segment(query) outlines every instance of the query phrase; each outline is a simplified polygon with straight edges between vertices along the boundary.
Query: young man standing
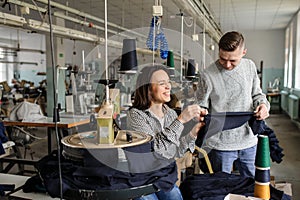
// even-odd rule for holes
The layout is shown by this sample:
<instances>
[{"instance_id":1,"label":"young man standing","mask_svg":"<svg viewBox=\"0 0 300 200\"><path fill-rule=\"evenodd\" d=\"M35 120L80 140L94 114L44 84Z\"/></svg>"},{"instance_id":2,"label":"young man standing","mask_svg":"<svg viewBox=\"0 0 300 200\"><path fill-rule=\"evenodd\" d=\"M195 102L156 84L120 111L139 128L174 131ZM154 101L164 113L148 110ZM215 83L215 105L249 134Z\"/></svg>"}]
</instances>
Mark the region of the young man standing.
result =
<instances>
[{"instance_id":1,"label":"young man standing","mask_svg":"<svg viewBox=\"0 0 300 200\"><path fill-rule=\"evenodd\" d=\"M233 30L223 35L219 42L219 59L212 64L200 73L197 95L199 106L208 108L209 113L224 112L254 112L257 120L262 120L268 117L270 105L260 87L260 81L257 74L257 70L253 61L243 58L246 53L244 38L242 34ZM254 177L255 171L255 161L257 138L253 133L247 122L240 127L233 129L220 132L206 139L206 145L211 149L210 156L214 172L221 171L231 173L234 161L236 161L237 167L241 175Z\"/></svg>"}]
</instances>

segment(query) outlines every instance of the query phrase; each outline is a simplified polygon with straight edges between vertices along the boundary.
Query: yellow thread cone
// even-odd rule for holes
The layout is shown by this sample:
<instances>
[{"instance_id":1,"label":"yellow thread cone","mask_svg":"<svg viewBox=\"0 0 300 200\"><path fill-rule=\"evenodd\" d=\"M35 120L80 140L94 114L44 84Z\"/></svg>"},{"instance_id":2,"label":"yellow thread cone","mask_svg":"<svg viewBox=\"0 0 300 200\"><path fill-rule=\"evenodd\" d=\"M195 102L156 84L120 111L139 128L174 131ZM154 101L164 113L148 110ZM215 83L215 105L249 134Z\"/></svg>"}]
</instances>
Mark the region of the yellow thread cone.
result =
<instances>
[{"instance_id":1,"label":"yellow thread cone","mask_svg":"<svg viewBox=\"0 0 300 200\"><path fill-rule=\"evenodd\" d=\"M265 200L269 200L270 198L270 187L269 183L263 183L255 182L254 192L254 196Z\"/></svg>"}]
</instances>

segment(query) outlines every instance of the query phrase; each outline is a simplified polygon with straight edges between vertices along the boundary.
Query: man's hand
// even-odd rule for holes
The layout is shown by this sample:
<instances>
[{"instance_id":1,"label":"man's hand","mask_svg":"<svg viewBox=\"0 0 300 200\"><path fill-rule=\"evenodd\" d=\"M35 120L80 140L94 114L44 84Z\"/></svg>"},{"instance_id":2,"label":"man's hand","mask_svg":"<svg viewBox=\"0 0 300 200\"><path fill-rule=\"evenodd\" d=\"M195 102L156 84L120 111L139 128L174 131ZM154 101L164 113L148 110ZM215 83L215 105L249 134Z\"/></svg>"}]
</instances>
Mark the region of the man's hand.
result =
<instances>
[{"instance_id":1,"label":"man's hand","mask_svg":"<svg viewBox=\"0 0 300 200\"><path fill-rule=\"evenodd\" d=\"M254 112L255 112L254 116L256 116L257 120L263 120L267 118L268 116L269 118L269 112L267 106L264 104L260 104L256 109Z\"/></svg>"}]
</instances>

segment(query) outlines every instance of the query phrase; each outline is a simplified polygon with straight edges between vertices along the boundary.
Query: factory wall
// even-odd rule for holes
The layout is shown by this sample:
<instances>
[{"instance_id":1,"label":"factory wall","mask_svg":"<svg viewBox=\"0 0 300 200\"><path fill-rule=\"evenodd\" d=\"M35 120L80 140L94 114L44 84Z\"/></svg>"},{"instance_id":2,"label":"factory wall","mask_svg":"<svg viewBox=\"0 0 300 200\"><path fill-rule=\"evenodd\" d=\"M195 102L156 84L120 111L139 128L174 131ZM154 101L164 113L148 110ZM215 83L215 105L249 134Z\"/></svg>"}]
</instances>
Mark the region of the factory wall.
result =
<instances>
[{"instance_id":1,"label":"factory wall","mask_svg":"<svg viewBox=\"0 0 300 200\"><path fill-rule=\"evenodd\" d=\"M0 27L1 33L1 38L0 45L11 49L6 49L7 52L16 52L16 54L8 53L4 59L10 62L14 62L13 64L9 63L1 63L1 81L7 81L10 86L13 78L34 82L34 86L38 86L41 80L45 79L45 76L37 76L37 72L45 72L46 68L45 43L45 36L42 34L33 33L29 33L25 31L6 27ZM3 75L3 70L6 71ZM16 48L19 47L19 50Z\"/></svg>"},{"instance_id":2,"label":"factory wall","mask_svg":"<svg viewBox=\"0 0 300 200\"><path fill-rule=\"evenodd\" d=\"M255 63L258 70L260 70L261 60L263 64L262 79L262 86L263 92L267 93L267 89L269 82L273 82L275 78L280 77L280 88L283 89L284 69L284 62L285 32L283 28L278 30L266 31L252 31L244 32L246 43L247 53L245 57L251 58Z\"/></svg>"}]
</instances>

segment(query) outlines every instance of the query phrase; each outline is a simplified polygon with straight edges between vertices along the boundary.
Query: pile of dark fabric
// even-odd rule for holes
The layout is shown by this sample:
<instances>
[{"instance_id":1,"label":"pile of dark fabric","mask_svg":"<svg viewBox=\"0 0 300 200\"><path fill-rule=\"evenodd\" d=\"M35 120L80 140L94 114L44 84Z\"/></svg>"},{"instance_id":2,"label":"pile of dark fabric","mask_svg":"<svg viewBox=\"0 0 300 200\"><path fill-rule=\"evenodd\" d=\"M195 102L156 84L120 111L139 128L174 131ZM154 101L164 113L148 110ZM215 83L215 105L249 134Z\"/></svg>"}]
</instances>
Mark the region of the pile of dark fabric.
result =
<instances>
[{"instance_id":1,"label":"pile of dark fabric","mask_svg":"<svg viewBox=\"0 0 300 200\"><path fill-rule=\"evenodd\" d=\"M243 177L238 175L223 173L225 172L221 172L213 174L196 174L188 177L181 183L180 188L184 200L224 200L225 196L230 193L234 194L238 194L246 196L253 196L254 192L255 180L250 177ZM276 189L270 185L271 195L271 200L291 200L291 197Z\"/></svg>"},{"instance_id":2,"label":"pile of dark fabric","mask_svg":"<svg viewBox=\"0 0 300 200\"><path fill-rule=\"evenodd\" d=\"M15 189L15 185L13 184L0 184L0 196L4 196L5 194L5 192L9 191L13 191Z\"/></svg>"},{"instance_id":3,"label":"pile of dark fabric","mask_svg":"<svg viewBox=\"0 0 300 200\"><path fill-rule=\"evenodd\" d=\"M270 154L270 156L273 162L280 163L282 162L282 157L284 156L283 151L283 150L279 145L279 141L276 136L273 130L266 125L265 121L259 120L253 120L253 119L249 121L249 125L251 126L253 133L261 135L265 135L268 136L269 140Z\"/></svg>"},{"instance_id":4,"label":"pile of dark fabric","mask_svg":"<svg viewBox=\"0 0 300 200\"><path fill-rule=\"evenodd\" d=\"M2 144L8 141L8 137L7 139L5 132L5 128L3 122L0 122L0 155L5 154L5 152Z\"/></svg>"},{"instance_id":5,"label":"pile of dark fabric","mask_svg":"<svg viewBox=\"0 0 300 200\"><path fill-rule=\"evenodd\" d=\"M106 190L121 190L151 184L158 190L163 190L167 191L172 188L177 180L177 170L175 162L164 163L161 168L147 172L136 173L123 171L120 171L113 167L110 167L100 162L92 154L85 154L83 163L79 163L63 157L61 159L62 191L64 198L68 200L68 195L70 191L89 190L96 192ZM51 197L61 197L60 184L60 176L58 168L59 165L56 151L51 154L41 159L36 166L40 175L31 179L24 186L23 192L43 192L40 186L42 182L44 189ZM128 167L134 167L133 171L139 170L138 167L144 167L150 164L138 159ZM107 153L107 157L114 158L118 158L114 151L109 150ZM135 154L141 156L144 154L138 153Z\"/></svg>"}]
</instances>

